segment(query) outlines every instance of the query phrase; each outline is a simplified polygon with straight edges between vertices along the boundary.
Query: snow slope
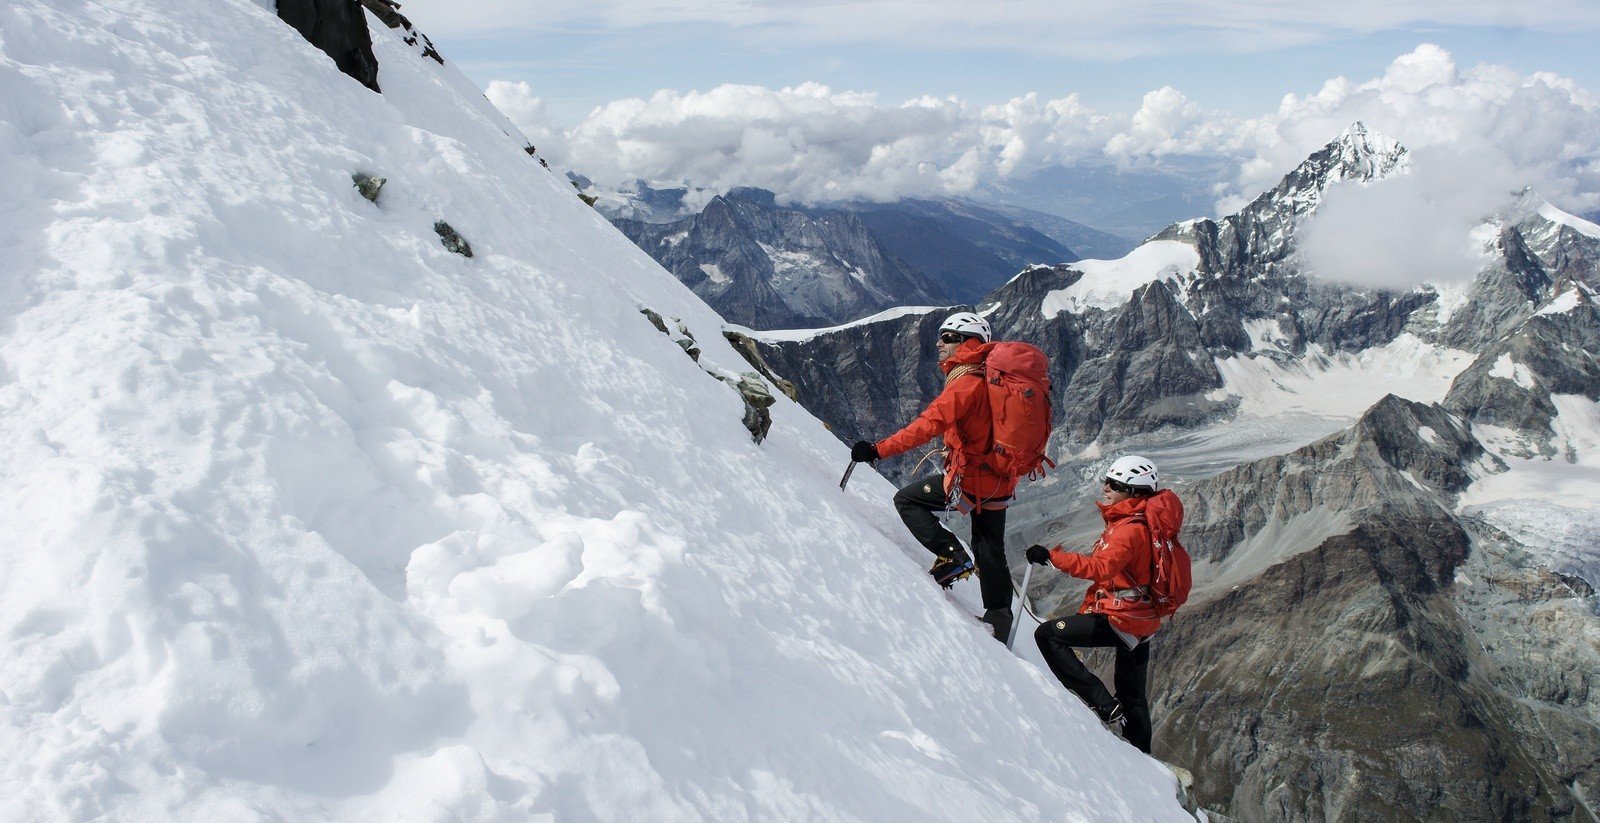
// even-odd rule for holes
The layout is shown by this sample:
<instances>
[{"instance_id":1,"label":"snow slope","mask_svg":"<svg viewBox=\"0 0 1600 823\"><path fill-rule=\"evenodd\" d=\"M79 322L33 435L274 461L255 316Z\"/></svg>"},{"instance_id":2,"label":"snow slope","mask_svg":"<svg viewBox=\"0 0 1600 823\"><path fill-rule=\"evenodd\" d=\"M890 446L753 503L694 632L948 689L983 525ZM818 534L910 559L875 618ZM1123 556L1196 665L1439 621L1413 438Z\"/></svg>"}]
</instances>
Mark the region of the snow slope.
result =
<instances>
[{"instance_id":1,"label":"snow slope","mask_svg":"<svg viewBox=\"0 0 1600 823\"><path fill-rule=\"evenodd\" d=\"M256 0L10 0L0 17L0 494L0 806L0 819L767 820L1181 820L1166 771L1105 732L1071 696L991 641L935 591L888 503L891 487L861 471L846 495L835 486L846 452L815 420L780 396L771 436L758 447L740 425L740 399L701 368L743 370L713 313L523 152L521 141L457 71L418 57L386 28L374 27L382 97L350 81ZM639 313L642 305L683 320L705 349L699 366ZM442 218L473 244L473 259L446 253L432 227ZM353 171L390 179L376 205L351 187Z\"/></svg>"}]
</instances>

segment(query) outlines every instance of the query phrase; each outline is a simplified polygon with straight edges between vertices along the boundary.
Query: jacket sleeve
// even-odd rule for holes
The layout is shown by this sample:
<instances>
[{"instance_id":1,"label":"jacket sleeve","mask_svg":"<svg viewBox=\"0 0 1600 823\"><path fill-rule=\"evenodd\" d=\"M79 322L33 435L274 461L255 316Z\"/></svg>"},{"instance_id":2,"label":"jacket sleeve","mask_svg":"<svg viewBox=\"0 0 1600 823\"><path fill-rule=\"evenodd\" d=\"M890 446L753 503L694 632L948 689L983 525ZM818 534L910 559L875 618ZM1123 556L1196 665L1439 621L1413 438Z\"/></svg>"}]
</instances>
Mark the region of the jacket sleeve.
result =
<instances>
[{"instance_id":1,"label":"jacket sleeve","mask_svg":"<svg viewBox=\"0 0 1600 823\"><path fill-rule=\"evenodd\" d=\"M1077 578L1092 580L1108 580L1131 565L1140 555L1138 548L1141 543L1148 544L1148 529L1141 523L1135 523L1113 531L1105 546L1088 555L1071 552L1052 550L1050 557L1052 564L1065 573Z\"/></svg>"},{"instance_id":2,"label":"jacket sleeve","mask_svg":"<svg viewBox=\"0 0 1600 823\"><path fill-rule=\"evenodd\" d=\"M962 393L970 381L963 378L950 384L909 424L899 431L875 444L880 457L890 457L913 449L939 435L955 424L959 417Z\"/></svg>"}]
</instances>

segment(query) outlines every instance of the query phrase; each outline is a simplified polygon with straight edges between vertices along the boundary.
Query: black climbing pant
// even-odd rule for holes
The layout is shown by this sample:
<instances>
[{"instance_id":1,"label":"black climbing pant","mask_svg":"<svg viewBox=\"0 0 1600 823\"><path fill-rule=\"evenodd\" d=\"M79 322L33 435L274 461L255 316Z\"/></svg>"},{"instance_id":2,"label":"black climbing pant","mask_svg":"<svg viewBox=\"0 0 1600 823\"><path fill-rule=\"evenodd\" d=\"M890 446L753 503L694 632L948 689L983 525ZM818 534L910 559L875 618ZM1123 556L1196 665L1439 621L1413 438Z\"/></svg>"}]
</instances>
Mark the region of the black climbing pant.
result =
<instances>
[{"instance_id":1,"label":"black climbing pant","mask_svg":"<svg viewBox=\"0 0 1600 823\"><path fill-rule=\"evenodd\" d=\"M932 475L911 483L900 489L894 497L894 504L913 536L925 547L936 555L948 557L960 546L958 539L941 522L936 513L951 511L945 495L942 475ZM980 582L980 588L984 609L1010 609L1012 596L1012 583L1004 549L1005 509L972 512L972 552Z\"/></svg>"},{"instance_id":2,"label":"black climbing pant","mask_svg":"<svg viewBox=\"0 0 1600 823\"><path fill-rule=\"evenodd\" d=\"M1147 754L1151 748L1152 727L1146 692L1150 643L1146 640L1130 650L1102 614L1081 614L1044 622L1035 632L1036 642L1046 662L1060 682L1103 716L1114 703L1120 704L1126 718L1123 734L1125 740ZM1074 651L1074 647L1111 647L1115 649L1114 698L1102 682L1087 669Z\"/></svg>"}]
</instances>

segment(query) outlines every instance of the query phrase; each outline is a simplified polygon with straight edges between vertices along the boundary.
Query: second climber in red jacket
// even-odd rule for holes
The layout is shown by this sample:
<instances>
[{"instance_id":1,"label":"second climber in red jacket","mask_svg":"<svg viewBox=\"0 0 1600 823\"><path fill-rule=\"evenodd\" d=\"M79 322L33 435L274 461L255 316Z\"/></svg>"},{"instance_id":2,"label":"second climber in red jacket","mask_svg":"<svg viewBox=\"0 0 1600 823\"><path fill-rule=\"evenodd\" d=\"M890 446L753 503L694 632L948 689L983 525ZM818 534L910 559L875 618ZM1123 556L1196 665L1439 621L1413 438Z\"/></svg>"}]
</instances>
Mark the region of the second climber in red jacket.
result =
<instances>
[{"instance_id":1,"label":"second climber in red jacket","mask_svg":"<svg viewBox=\"0 0 1600 823\"><path fill-rule=\"evenodd\" d=\"M1159 479L1155 465L1145 457L1127 456L1114 461L1104 478L1098 507L1107 526L1088 555L1033 545L1025 552L1029 563L1048 564L1071 576L1092 581L1077 614L1043 622L1034 635L1046 663L1061 683L1085 702L1108 726L1118 729L1129 743L1148 754L1151 748L1152 725L1146 692L1150 649L1148 639L1160 627L1160 620L1138 606L1149 603L1148 591L1154 571L1152 539L1144 514L1149 499L1157 494ZM1111 647L1115 649L1114 694L1079 660L1075 647Z\"/></svg>"},{"instance_id":2,"label":"second climber in red jacket","mask_svg":"<svg viewBox=\"0 0 1600 823\"><path fill-rule=\"evenodd\" d=\"M1017 480L997 474L982 459L991 446L993 425L982 366L992 332L987 321L970 311L949 316L940 327L937 349L939 366L946 376L943 390L912 423L876 444L860 440L852 447L852 459L863 463L904 453L942 435L945 448L943 472L918 478L898 491L893 501L912 535L937 557L929 573L944 587L972 573L975 563L958 538L941 523L937 513L953 510L972 516L972 542L985 612L983 619L998 640L1007 642L1012 623L1012 582L1004 551L1005 512Z\"/></svg>"}]
</instances>

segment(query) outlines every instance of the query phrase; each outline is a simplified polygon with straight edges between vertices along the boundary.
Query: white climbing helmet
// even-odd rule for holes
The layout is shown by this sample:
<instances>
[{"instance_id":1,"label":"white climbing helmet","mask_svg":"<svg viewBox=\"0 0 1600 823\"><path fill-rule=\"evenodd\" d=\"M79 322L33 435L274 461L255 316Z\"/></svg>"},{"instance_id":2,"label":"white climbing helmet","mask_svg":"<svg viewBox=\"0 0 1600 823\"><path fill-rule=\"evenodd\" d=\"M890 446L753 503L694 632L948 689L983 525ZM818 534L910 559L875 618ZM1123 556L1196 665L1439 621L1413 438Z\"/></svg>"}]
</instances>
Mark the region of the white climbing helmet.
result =
<instances>
[{"instance_id":1,"label":"white climbing helmet","mask_svg":"<svg viewBox=\"0 0 1600 823\"><path fill-rule=\"evenodd\" d=\"M962 334L977 337L986 343L990 341L991 335L991 329L989 324L983 317L971 312L961 312L952 315L945 320L940 328L941 332L952 331Z\"/></svg>"},{"instance_id":2,"label":"white climbing helmet","mask_svg":"<svg viewBox=\"0 0 1600 823\"><path fill-rule=\"evenodd\" d=\"M1157 469L1153 462L1141 456L1126 456L1115 460L1106 474L1106 479L1130 486L1147 488L1153 491L1158 488L1159 480Z\"/></svg>"}]
</instances>

